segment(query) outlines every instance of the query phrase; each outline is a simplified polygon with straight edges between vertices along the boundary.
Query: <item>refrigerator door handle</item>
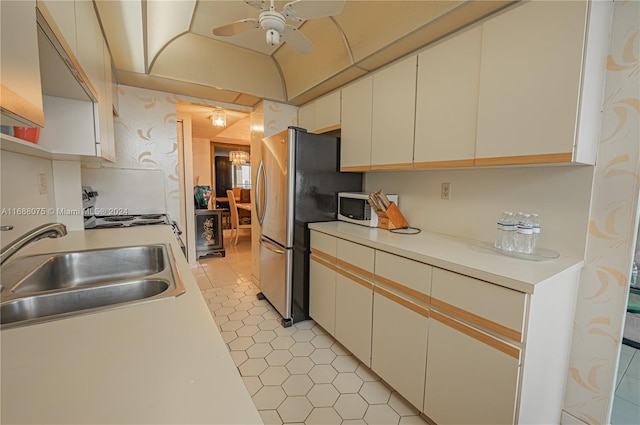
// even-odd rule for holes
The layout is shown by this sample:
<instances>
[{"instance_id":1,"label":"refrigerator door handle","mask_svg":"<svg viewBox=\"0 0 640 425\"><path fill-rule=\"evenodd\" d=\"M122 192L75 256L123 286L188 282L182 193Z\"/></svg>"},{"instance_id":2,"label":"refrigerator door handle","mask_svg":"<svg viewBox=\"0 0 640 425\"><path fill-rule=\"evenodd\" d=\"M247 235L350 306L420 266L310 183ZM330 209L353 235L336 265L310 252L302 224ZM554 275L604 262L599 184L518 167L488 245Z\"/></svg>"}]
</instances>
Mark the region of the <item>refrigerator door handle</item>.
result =
<instances>
[{"instance_id":1,"label":"refrigerator door handle","mask_svg":"<svg viewBox=\"0 0 640 425\"><path fill-rule=\"evenodd\" d=\"M266 210L267 196L267 179L265 170L264 166L264 162L261 161L258 170L256 174L256 185L255 183L256 191L255 202L256 214L260 225L264 224L263 223ZM262 198L262 211L260 210L259 203L259 198ZM260 190L262 186L264 193ZM263 182L261 187L260 182Z\"/></svg>"},{"instance_id":2,"label":"refrigerator door handle","mask_svg":"<svg viewBox=\"0 0 640 425\"><path fill-rule=\"evenodd\" d=\"M262 246L263 246L270 251L275 253L278 254L285 254L285 250L282 249L278 246L271 242L267 239L263 237L261 237L260 241Z\"/></svg>"}]
</instances>

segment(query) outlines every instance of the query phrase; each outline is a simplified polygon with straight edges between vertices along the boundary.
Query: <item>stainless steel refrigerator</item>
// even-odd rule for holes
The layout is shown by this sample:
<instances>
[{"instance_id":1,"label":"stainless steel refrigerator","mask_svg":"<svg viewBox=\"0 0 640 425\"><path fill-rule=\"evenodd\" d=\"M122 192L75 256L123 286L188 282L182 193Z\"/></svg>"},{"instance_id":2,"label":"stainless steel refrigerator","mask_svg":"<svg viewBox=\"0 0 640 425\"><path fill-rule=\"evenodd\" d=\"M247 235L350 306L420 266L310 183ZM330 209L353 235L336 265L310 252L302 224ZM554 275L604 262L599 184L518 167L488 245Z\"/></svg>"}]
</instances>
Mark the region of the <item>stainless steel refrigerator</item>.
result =
<instances>
[{"instance_id":1,"label":"stainless steel refrigerator","mask_svg":"<svg viewBox=\"0 0 640 425\"><path fill-rule=\"evenodd\" d=\"M308 319L309 291L309 252L310 234L307 223L337 220L337 192L362 190L362 173L339 173L340 139L334 136L310 134L299 128L289 126L289 130L262 139L260 164L256 175L255 194L256 213L261 226L260 245L260 298L265 297L281 315L285 327L299 321Z\"/></svg>"}]
</instances>

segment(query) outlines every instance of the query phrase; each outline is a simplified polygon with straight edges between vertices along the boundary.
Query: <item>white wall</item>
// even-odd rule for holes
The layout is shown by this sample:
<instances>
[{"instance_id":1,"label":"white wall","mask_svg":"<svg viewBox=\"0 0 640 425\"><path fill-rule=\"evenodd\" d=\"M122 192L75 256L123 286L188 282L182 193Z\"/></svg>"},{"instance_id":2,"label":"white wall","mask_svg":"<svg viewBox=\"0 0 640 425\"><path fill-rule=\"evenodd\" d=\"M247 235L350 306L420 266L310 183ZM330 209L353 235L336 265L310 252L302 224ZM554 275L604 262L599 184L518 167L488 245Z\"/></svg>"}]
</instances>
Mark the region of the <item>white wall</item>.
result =
<instances>
[{"instance_id":1,"label":"white wall","mask_svg":"<svg viewBox=\"0 0 640 425\"><path fill-rule=\"evenodd\" d=\"M194 186L197 179L198 185L207 185L213 187L211 175L212 176L211 142L206 139L192 138L193 160L193 164Z\"/></svg>"},{"instance_id":2,"label":"white wall","mask_svg":"<svg viewBox=\"0 0 640 425\"><path fill-rule=\"evenodd\" d=\"M496 220L504 210L538 213L542 221L543 231L540 238L540 246L558 251L562 254L581 257L584 253L593 168L586 166L549 166L545 167L526 167L494 169L466 169L439 171L378 172L366 173L365 186L366 192L382 189L387 193L399 194L399 207L411 226L428 231L483 241L494 241ZM442 182L451 183L451 200L442 200L440 196Z\"/></svg>"},{"instance_id":3,"label":"white wall","mask_svg":"<svg viewBox=\"0 0 640 425\"><path fill-rule=\"evenodd\" d=\"M42 224L56 221L55 210L48 210L55 207L53 180L52 161L14 153L2 151L0 155L0 207L2 211L0 218L0 225L13 225L15 229L5 232L0 232L0 244L3 246L27 231ZM40 194L40 185L39 174L44 174L46 179L48 189L46 194ZM79 198L82 193L78 192Z\"/></svg>"}]
</instances>

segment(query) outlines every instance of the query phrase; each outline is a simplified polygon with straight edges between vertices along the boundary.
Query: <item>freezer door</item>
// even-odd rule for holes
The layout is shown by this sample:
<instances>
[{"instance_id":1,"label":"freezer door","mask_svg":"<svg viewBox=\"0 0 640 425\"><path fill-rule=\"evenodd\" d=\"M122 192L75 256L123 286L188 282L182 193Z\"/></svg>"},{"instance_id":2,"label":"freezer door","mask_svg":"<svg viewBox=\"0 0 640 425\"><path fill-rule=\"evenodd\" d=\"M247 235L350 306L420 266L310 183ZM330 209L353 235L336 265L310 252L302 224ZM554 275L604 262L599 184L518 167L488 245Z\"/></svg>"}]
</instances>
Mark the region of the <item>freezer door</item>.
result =
<instances>
[{"instance_id":1,"label":"freezer door","mask_svg":"<svg viewBox=\"0 0 640 425\"><path fill-rule=\"evenodd\" d=\"M287 248L293 246L293 209L294 201L293 180L296 174L290 170L291 166L290 158L294 158L295 140L295 131L290 129L263 139L261 146L261 161L260 170L256 183L257 209L258 216L262 217L261 224L261 234Z\"/></svg>"},{"instance_id":2,"label":"freezer door","mask_svg":"<svg viewBox=\"0 0 640 425\"><path fill-rule=\"evenodd\" d=\"M262 236L260 240L260 289L262 293L284 319L283 324L291 323L292 277L293 257L293 249L286 249L278 244Z\"/></svg>"}]
</instances>

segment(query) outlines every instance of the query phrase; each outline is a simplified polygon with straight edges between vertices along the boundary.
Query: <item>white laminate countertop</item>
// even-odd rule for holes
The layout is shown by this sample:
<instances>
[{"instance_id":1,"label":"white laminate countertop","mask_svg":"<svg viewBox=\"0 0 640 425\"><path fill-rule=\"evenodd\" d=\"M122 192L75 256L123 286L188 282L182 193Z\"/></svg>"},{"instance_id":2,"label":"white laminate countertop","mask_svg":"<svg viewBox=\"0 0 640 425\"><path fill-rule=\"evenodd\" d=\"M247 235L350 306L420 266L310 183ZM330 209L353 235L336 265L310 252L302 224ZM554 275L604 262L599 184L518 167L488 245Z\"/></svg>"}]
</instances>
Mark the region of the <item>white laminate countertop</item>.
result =
<instances>
[{"instance_id":1,"label":"white laminate countertop","mask_svg":"<svg viewBox=\"0 0 640 425\"><path fill-rule=\"evenodd\" d=\"M71 232L64 238L42 240L21 251L19 255L156 243L170 243L175 255L177 268L187 292L179 296L150 301L136 305L1 331L1 423L92 424L263 424L261 419L245 387L169 226L144 226L135 228L106 229Z\"/></svg>"},{"instance_id":2,"label":"white laminate countertop","mask_svg":"<svg viewBox=\"0 0 640 425\"><path fill-rule=\"evenodd\" d=\"M536 288L561 273L581 268L584 263L582 258L562 256L556 259L544 261L532 261L508 257L478 246L479 241L453 237L424 231L416 235L405 235L394 233L384 229L372 228L340 221L309 224L309 228L330 235L421 262L503 286L508 288L527 293L534 293Z\"/></svg>"}]
</instances>

